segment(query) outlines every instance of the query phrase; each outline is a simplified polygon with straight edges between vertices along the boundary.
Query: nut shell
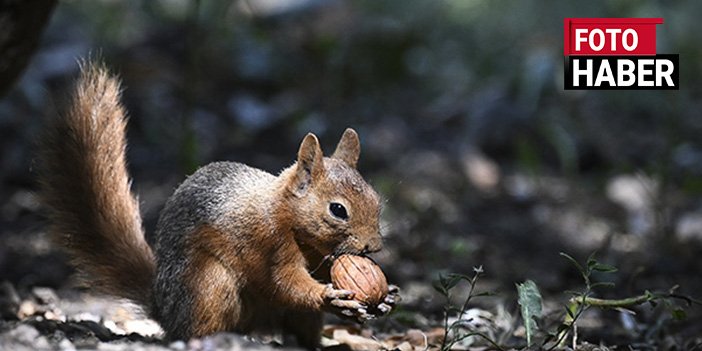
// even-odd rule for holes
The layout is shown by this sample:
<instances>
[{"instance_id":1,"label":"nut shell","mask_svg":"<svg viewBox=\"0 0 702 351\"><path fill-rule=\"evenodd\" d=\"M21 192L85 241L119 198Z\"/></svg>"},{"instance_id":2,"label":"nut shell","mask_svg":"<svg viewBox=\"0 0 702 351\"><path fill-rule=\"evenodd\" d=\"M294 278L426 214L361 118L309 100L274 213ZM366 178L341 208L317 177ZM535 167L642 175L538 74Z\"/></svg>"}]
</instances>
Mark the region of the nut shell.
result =
<instances>
[{"instance_id":1,"label":"nut shell","mask_svg":"<svg viewBox=\"0 0 702 351\"><path fill-rule=\"evenodd\" d=\"M379 266L367 257L345 254L338 257L334 262L331 268L331 277L332 283L336 288L353 291L355 294L354 299L364 303L370 306L376 306L382 302L388 293L388 286L386 278Z\"/></svg>"}]
</instances>

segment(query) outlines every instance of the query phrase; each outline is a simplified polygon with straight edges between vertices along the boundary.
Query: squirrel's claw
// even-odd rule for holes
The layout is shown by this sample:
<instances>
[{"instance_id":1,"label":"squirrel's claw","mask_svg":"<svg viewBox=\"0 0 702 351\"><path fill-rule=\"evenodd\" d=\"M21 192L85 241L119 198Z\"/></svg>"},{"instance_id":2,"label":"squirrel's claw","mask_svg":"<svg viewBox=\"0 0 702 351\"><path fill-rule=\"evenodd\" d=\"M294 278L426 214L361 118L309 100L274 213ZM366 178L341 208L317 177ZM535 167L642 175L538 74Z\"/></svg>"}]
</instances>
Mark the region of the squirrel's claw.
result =
<instances>
[{"instance_id":1,"label":"squirrel's claw","mask_svg":"<svg viewBox=\"0 0 702 351\"><path fill-rule=\"evenodd\" d=\"M366 306L357 301L353 300L342 300L337 299L329 301L332 307L332 311L341 316L345 318L356 320L357 322L362 323L374 318L373 314L368 314Z\"/></svg>"},{"instance_id":2,"label":"squirrel's claw","mask_svg":"<svg viewBox=\"0 0 702 351\"><path fill-rule=\"evenodd\" d=\"M354 300L347 300L335 299L330 301L331 305L338 308L352 310L356 310L362 313L366 313L366 306L365 306L359 302Z\"/></svg>"},{"instance_id":3,"label":"squirrel's claw","mask_svg":"<svg viewBox=\"0 0 702 351\"><path fill-rule=\"evenodd\" d=\"M328 283L325 287L323 296L328 310L340 316L347 318L354 319L362 323L372 318L372 315L368 314L366 306L359 301L353 300L354 295L353 291L334 289L332 285Z\"/></svg>"},{"instance_id":4,"label":"squirrel's claw","mask_svg":"<svg viewBox=\"0 0 702 351\"><path fill-rule=\"evenodd\" d=\"M390 285L389 287L389 291L387 295L384 300L384 303L390 306L390 307L394 307L395 304L401 300L401 298L399 294L400 290L398 286L394 285Z\"/></svg>"},{"instance_id":5,"label":"squirrel's claw","mask_svg":"<svg viewBox=\"0 0 702 351\"><path fill-rule=\"evenodd\" d=\"M389 285L388 294L382 302L376 306L366 306L360 302L353 299L354 293L347 290L340 290L334 289L330 283L325 289L324 296L329 310L343 317L353 319L361 323L386 315L391 311L399 300L399 288L394 285Z\"/></svg>"},{"instance_id":6,"label":"squirrel's claw","mask_svg":"<svg viewBox=\"0 0 702 351\"><path fill-rule=\"evenodd\" d=\"M387 314L392 310L392 306L389 305L385 303L382 303L378 305L377 308L383 315Z\"/></svg>"},{"instance_id":7,"label":"squirrel's claw","mask_svg":"<svg viewBox=\"0 0 702 351\"><path fill-rule=\"evenodd\" d=\"M388 289L388 294L381 303L373 307L372 310L374 316L383 316L389 314L392 310L398 301L400 301L399 291L399 287L394 285L390 285Z\"/></svg>"},{"instance_id":8,"label":"squirrel's claw","mask_svg":"<svg viewBox=\"0 0 702 351\"><path fill-rule=\"evenodd\" d=\"M354 296L354 292L347 290L341 290L333 288L332 283L325 286L323 297L326 301L338 300L336 299L346 300L351 300Z\"/></svg>"}]
</instances>

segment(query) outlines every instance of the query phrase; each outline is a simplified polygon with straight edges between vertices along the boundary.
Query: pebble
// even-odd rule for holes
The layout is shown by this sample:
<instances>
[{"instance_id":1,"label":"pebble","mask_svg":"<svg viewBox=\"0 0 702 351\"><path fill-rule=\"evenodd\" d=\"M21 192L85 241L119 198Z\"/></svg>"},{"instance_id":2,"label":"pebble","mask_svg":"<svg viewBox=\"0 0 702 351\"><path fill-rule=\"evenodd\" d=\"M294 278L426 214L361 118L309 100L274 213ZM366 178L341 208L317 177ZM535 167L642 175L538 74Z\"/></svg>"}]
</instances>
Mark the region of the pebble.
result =
<instances>
[{"instance_id":1,"label":"pebble","mask_svg":"<svg viewBox=\"0 0 702 351\"><path fill-rule=\"evenodd\" d=\"M148 319L142 319L140 320L128 320L123 323L123 328L126 334L133 333L137 333L141 335L148 336L157 336L163 334L162 330L158 323L152 320Z\"/></svg>"},{"instance_id":2,"label":"pebble","mask_svg":"<svg viewBox=\"0 0 702 351\"><path fill-rule=\"evenodd\" d=\"M184 341L180 340L173 342L168 347L174 350L185 350L187 345L186 344Z\"/></svg>"},{"instance_id":3,"label":"pebble","mask_svg":"<svg viewBox=\"0 0 702 351\"><path fill-rule=\"evenodd\" d=\"M21 319L24 319L35 314L36 310L35 305L33 302L26 300L20 304L17 312L17 316Z\"/></svg>"},{"instance_id":4,"label":"pebble","mask_svg":"<svg viewBox=\"0 0 702 351\"><path fill-rule=\"evenodd\" d=\"M5 350L35 350L50 349L51 347L46 337L40 335L39 331L30 325L20 324L15 328L4 333L0 334L0 349Z\"/></svg>"},{"instance_id":5,"label":"pebble","mask_svg":"<svg viewBox=\"0 0 702 351\"><path fill-rule=\"evenodd\" d=\"M75 347L73 344L70 340L66 339L62 339L58 344L58 348L61 350L69 351L73 351L77 349Z\"/></svg>"}]
</instances>

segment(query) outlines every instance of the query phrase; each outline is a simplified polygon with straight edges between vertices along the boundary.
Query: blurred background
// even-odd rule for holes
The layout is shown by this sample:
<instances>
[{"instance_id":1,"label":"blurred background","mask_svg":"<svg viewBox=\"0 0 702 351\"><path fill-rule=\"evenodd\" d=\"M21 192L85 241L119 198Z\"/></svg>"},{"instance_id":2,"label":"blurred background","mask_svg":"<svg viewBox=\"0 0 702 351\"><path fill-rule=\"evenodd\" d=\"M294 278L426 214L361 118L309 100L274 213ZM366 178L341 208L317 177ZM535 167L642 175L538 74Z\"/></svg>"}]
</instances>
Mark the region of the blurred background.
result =
<instances>
[{"instance_id":1,"label":"blurred background","mask_svg":"<svg viewBox=\"0 0 702 351\"><path fill-rule=\"evenodd\" d=\"M148 233L152 233L160 209L175 187L199 166L217 160L239 161L275 173L293 162L300 140L310 130L319 136L326 151L331 152L346 126L355 128L363 139L359 170L384 198L383 229L387 249L377 257L391 281L402 287L405 300L398 314L409 324L423 324L413 312L434 321L442 310L430 284L443 272L469 273L482 264L486 273L481 283L499 295L483 303L517 313L514 284L532 278L555 305L569 297L564 291L581 287L583 281L570 263L558 255L564 251L581 260L596 251L598 260L617 266L616 287L599 291L599 297L621 297L679 286L678 293L695 296L702 288L702 98L702 46L700 42L702 3L694 1L541 2L533 1L266 0L232 1L158 0L154 1L68 0L57 2L27 66L0 101L0 277L21 290L41 285L61 289L72 287L65 259L47 241L42 207L37 200L34 168L36 144L46 117L56 113L77 74L79 58L100 58L123 80L125 104L130 115L128 160ZM567 17L664 17L665 23L657 27L658 53L680 53L680 91L563 91L563 19ZM676 330L677 343L699 331L700 307L688 309L688 322L676 322L661 310L643 306L632 323ZM628 332L617 312L598 311L601 317L622 329L584 329L583 334L615 341Z\"/></svg>"}]
</instances>

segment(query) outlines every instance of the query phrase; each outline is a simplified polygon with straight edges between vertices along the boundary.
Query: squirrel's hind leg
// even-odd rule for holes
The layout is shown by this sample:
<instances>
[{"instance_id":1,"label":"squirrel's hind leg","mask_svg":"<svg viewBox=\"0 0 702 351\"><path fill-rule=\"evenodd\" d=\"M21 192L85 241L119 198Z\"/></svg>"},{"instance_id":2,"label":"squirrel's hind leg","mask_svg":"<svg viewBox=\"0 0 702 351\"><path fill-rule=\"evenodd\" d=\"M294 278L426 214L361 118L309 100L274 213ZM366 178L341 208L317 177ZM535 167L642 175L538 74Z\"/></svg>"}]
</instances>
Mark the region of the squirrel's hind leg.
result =
<instances>
[{"instance_id":1,"label":"squirrel's hind leg","mask_svg":"<svg viewBox=\"0 0 702 351\"><path fill-rule=\"evenodd\" d=\"M204 336L223 331L235 331L240 324L241 312L241 303L239 293L239 283L215 256L204 254L195 256L187 268L195 274L186 274L185 284L189 287L193 301L191 309L191 336L196 337Z\"/></svg>"}]
</instances>

